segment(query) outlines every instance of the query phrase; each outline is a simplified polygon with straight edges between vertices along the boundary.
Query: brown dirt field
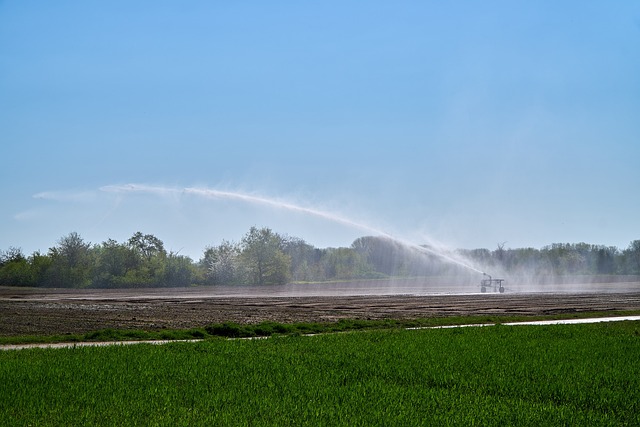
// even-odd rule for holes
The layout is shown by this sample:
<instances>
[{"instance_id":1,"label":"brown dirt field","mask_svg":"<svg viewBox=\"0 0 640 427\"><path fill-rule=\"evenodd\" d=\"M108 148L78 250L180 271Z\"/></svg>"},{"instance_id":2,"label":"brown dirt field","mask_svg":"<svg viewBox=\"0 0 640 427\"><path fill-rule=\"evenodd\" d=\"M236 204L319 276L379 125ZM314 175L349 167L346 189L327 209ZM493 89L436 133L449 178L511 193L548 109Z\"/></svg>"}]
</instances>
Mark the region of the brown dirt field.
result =
<instances>
[{"instance_id":1,"label":"brown dirt field","mask_svg":"<svg viewBox=\"0 0 640 427\"><path fill-rule=\"evenodd\" d=\"M31 289L0 287L0 336L81 333L107 328L156 330L166 328L188 328L229 321L241 323L256 323L267 320L280 322L333 321L344 318L361 319L402 319L472 315L535 315L600 311L640 310L640 281L615 287L591 288L585 292L576 292L572 287L566 292L437 294L415 295L401 294L404 288L392 288L389 294L381 294L380 289L359 288L347 290L344 284L333 285L333 295L325 295L316 288L262 288L258 290L252 288L216 289L206 288L130 290L93 290L87 291L52 289Z\"/></svg>"}]
</instances>

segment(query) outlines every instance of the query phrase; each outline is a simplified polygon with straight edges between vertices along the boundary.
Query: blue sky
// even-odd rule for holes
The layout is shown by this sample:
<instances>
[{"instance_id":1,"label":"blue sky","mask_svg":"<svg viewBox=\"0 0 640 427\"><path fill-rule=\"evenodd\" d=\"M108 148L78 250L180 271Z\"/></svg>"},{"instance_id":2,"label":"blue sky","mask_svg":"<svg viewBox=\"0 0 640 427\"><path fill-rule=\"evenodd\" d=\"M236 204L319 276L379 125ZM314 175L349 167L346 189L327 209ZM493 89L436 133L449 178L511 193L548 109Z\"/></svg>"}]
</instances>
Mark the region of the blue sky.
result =
<instances>
[{"instance_id":1,"label":"blue sky","mask_svg":"<svg viewBox=\"0 0 640 427\"><path fill-rule=\"evenodd\" d=\"M169 249L198 258L205 246L238 239L253 225L302 238L317 247L348 246L357 237L376 229L416 243L439 242L455 248L539 247L556 242L583 242L624 247L640 236L640 10L639 2L398 1L92 2L71 1L48 2L0 0L0 249L17 246L27 253L45 251L72 230L94 244L112 238L122 242L137 231L157 235ZM192 189L232 192L303 207L297 210L235 197L218 197ZM309 209L365 225L361 228L316 215Z\"/></svg>"}]
</instances>

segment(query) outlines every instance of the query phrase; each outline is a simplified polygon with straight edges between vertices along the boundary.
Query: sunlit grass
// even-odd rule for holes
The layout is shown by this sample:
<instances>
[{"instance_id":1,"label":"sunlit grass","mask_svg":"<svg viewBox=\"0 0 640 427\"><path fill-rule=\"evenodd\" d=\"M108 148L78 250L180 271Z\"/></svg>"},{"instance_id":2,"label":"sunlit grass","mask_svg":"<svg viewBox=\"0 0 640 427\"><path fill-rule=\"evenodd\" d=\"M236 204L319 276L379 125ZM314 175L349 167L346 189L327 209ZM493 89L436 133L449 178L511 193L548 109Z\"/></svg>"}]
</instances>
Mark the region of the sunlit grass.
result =
<instances>
[{"instance_id":1,"label":"sunlit grass","mask_svg":"<svg viewBox=\"0 0 640 427\"><path fill-rule=\"evenodd\" d=\"M341 332L360 330L385 330L456 325L489 324L543 320L551 320L640 315L640 310L628 310L626 311L589 312L560 313L549 315L501 315L497 314L487 315L438 317L411 319L343 319L332 322L302 322L282 323L266 321L255 324L243 324L228 322L187 329L140 330L136 329L105 329L79 334L68 334L13 336L0 337L0 345L69 342L124 341L147 340L182 340L205 339L215 337L239 338L264 337L275 335L298 335Z\"/></svg>"},{"instance_id":2,"label":"sunlit grass","mask_svg":"<svg viewBox=\"0 0 640 427\"><path fill-rule=\"evenodd\" d=\"M157 346L21 350L0 353L0 422L4 425L449 425L636 425L640 424L640 322L620 322L603 324L415 330L372 331L312 336L281 336L263 340L213 340Z\"/></svg>"}]
</instances>

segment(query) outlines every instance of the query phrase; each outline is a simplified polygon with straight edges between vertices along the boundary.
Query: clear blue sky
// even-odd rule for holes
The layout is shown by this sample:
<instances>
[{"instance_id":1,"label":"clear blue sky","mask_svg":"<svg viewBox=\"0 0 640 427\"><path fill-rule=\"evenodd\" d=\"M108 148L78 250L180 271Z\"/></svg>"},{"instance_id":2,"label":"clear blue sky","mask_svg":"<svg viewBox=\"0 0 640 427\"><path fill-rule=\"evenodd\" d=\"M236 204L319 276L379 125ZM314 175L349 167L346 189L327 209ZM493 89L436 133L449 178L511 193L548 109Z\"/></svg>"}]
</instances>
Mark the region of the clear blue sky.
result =
<instances>
[{"instance_id":1,"label":"clear blue sky","mask_svg":"<svg viewBox=\"0 0 640 427\"><path fill-rule=\"evenodd\" d=\"M198 259L205 246L219 244L222 239L238 241L253 224L301 238L318 247L345 246L368 231L301 212L232 198L206 197L190 188L239 192L325 211L418 243L435 240L456 248L539 247L556 242L585 242L626 248L631 240L640 239L640 4L636 1L598 2L572 1L296 1L135 1L20 1L0 0L0 250L16 245L28 254L54 246L59 238L74 230L93 244L112 238L122 242L137 231L154 234L170 249Z\"/></svg>"}]
</instances>

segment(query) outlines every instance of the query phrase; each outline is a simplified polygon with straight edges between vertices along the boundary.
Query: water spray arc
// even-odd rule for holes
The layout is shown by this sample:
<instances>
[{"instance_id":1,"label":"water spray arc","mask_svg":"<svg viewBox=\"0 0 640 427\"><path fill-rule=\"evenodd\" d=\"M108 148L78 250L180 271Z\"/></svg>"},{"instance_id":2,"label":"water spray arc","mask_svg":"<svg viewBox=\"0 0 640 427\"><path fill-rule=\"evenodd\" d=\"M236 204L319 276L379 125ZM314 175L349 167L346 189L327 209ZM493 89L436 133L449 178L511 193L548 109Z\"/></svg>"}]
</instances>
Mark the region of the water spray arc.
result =
<instances>
[{"instance_id":1,"label":"water spray arc","mask_svg":"<svg viewBox=\"0 0 640 427\"><path fill-rule=\"evenodd\" d=\"M484 274L483 271L442 251L417 244L408 240L395 237L384 231L333 213L303 206L266 197L231 191L224 191L215 189L191 187L179 188L171 188L138 184L128 184L124 185L112 185L101 187L101 191L121 194L126 193L147 193L167 196L184 194L213 199L226 199L267 206L310 215L376 235L423 253L433 255L443 260L460 266L478 273Z\"/></svg>"},{"instance_id":2,"label":"water spray arc","mask_svg":"<svg viewBox=\"0 0 640 427\"><path fill-rule=\"evenodd\" d=\"M395 237L384 231L329 212L323 211L263 197L234 192L223 191L211 189L185 188L183 192L188 193L201 195L205 197L235 199L252 203L256 203L308 214L364 231L377 235L418 251L431 254L450 262L472 270L479 273L484 273L476 268L439 251L428 248L406 240Z\"/></svg>"}]
</instances>

